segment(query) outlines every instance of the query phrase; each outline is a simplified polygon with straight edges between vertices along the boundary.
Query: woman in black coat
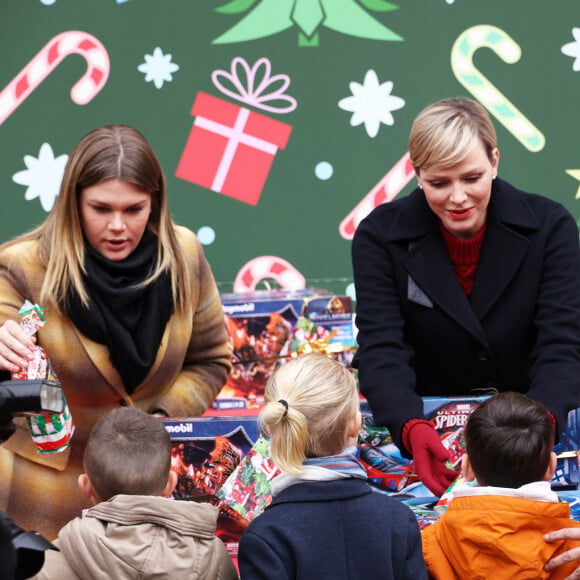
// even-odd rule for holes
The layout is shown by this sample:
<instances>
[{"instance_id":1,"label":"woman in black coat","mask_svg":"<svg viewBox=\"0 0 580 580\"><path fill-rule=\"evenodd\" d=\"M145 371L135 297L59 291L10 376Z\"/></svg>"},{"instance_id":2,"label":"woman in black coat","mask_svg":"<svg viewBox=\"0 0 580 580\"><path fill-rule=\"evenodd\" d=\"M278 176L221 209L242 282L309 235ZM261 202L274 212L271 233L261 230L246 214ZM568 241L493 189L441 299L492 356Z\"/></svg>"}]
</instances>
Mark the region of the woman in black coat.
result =
<instances>
[{"instance_id":1,"label":"woman in black coat","mask_svg":"<svg viewBox=\"0 0 580 580\"><path fill-rule=\"evenodd\" d=\"M432 492L440 496L456 475L444 465L448 456L433 426L424 419L422 396L470 395L509 390L522 392L548 406L558 427L565 429L568 411L580 405L580 253L577 223L562 205L546 198L523 192L497 177L499 158L494 127L485 109L471 99L445 99L427 107L415 119L408 144L419 185L408 197L377 207L358 227L351 247L357 299L358 350L353 365L359 369L361 390L370 403L376 423L388 427L395 442L406 456L413 457L418 475Z\"/></svg>"}]
</instances>

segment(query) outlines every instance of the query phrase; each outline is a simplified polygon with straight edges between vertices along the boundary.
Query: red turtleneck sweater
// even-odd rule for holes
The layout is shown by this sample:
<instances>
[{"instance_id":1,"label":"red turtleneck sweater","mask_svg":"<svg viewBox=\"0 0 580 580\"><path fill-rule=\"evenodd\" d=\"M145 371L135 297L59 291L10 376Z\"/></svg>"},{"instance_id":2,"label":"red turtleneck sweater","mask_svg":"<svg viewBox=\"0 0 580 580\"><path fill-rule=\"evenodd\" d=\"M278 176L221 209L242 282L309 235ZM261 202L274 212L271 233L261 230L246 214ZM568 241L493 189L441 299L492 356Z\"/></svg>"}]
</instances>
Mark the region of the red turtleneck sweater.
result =
<instances>
[{"instance_id":1,"label":"red turtleneck sweater","mask_svg":"<svg viewBox=\"0 0 580 580\"><path fill-rule=\"evenodd\" d=\"M448 251L454 272L466 295L469 296L473 288L477 266L479 259L482 244L487 224L485 223L479 231L473 237L466 240L457 238L450 233L440 222L440 227L443 238Z\"/></svg>"}]
</instances>

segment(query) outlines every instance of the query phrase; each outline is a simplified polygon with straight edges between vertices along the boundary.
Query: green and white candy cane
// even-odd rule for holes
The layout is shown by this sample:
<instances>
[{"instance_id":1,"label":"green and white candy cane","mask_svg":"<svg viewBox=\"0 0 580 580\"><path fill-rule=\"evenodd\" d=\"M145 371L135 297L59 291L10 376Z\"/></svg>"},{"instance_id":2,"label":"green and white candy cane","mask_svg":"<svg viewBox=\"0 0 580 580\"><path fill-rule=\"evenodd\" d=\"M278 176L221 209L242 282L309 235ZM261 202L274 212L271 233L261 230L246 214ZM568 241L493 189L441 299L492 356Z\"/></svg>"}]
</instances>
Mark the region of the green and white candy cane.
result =
<instances>
[{"instance_id":1,"label":"green and white candy cane","mask_svg":"<svg viewBox=\"0 0 580 580\"><path fill-rule=\"evenodd\" d=\"M512 64L518 61L521 56L520 46L504 31L494 26L488 25L478 25L469 28L459 35L454 44L451 51L451 67L458 81L517 139L529 150L533 152L541 151L545 144L545 138L542 132L500 91L473 65L473 56L476 50L483 47L491 48L504 62Z\"/></svg>"}]
</instances>

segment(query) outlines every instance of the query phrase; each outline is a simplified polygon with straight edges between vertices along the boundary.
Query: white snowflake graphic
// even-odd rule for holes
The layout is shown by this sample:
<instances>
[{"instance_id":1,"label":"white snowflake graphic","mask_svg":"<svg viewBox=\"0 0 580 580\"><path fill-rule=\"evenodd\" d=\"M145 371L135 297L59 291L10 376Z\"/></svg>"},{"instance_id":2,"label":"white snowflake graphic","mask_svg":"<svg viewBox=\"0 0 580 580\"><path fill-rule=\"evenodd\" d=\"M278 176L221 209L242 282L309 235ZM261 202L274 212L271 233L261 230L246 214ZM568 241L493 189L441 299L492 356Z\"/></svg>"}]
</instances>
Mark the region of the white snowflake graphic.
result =
<instances>
[{"instance_id":1,"label":"white snowflake graphic","mask_svg":"<svg viewBox=\"0 0 580 580\"><path fill-rule=\"evenodd\" d=\"M65 154L55 157L51 146L47 143L43 143L39 149L38 159L31 155L24 155L24 162L27 169L16 173L11 177L16 184L28 186L25 195L25 200L32 200L38 197L42 207L47 213L51 210L58 195L63 176L66 163L69 156Z\"/></svg>"},{"instance_id":2,"label":"white snowflake graphic","mask_svg":"<svg viewBox=\"0 0 580 580\"><path fill-rule=\"evenodd\" d=\"M574 27L572 30L572 34L575 40L573 42L563 45L561 49L562 53L568 56L575 58L573 65L573 71L580 71L580 28Z\"/></svg>"},{"instance_id":3,"label":"white snowflake graphic","mask_svg":"<svg viewBox=\"0 0 580 580\"><path fill-rule=\"evenodd\" d=\"M171 74L179 70L179 66L171 62L172 58L171 54L164 55L160 47L156 47L152 55L144 54L145 63L140 64L138 67L139 72L145 73L145 82L153 82L157 89L161 89L165 81L170 82L174 79Z\"/></svg>"},{"instance_id":4,"label":"white snowflake graphic","mask_svg":"<svg viewBox=\"0 0 580 580\"><path fill-rule=\"evenodd\" d=\"M370 69L366 73L363 84L354 81L349 84L352 96L341 99L338 104L339 108L353 113L350 123L352 127L364 124L369 137L374 138L378 133L381 123L388 125L394 125L393 111L400 109L405 106L405 100L399 97L391 95L393 87L393 82L389 81L380 84L375 70Z\"/></svg>"}]
</instances>

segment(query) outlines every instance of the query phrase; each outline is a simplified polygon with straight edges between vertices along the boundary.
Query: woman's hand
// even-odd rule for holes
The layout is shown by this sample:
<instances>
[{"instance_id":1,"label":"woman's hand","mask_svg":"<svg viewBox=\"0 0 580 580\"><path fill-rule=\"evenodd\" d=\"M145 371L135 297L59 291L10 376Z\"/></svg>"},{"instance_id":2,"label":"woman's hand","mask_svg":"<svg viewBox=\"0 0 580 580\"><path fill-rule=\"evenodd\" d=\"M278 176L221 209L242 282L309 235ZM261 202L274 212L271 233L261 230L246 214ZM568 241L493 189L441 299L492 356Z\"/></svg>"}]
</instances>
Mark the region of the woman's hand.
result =
<instances>
[{"instance_id":1,"label":"woman's hand","mask_svg":"<svg viewBox=\"0 0 580 580\"><path fill-rule=\"evenodd\" d=\"M412 454L417 474L422 482L431 492L440 497L457 477L458 473L448 468L446 462L449 458L449 451L442 445L440 437L435 428L426 421L417 421L409 430L407 434L408 447Z\"/></svg>"},{"instance_id":2,"label":"woman's hand","mask_svg":"<svg viewBox=\"0 0 580 580\"><path fill-rule=\"evenodd\" d=\"M553 558L546 563L544 567L544 571L550 571L562 565L576 560L580 560L580 546L567 551L560 555ZM580 528L565 528L544 534L544 540L549 542L568 539L571 540L580 540ZM580 564L571 575L567 576L565 580L580 580Z\"/></svg>"},{"instance_id":3,"label":"woman's hand","mask_svg":"<svg viewBox=\"0 0 580 580\"><path fill-rule=\"evenodd\" d=\"M12 320L7 320L0 328L0 369L6 370L12 372L17 372L25 368L28 362L33 356L33 349L36 339L27 335L18 323Z\"/></svg>"}]
</instances>

